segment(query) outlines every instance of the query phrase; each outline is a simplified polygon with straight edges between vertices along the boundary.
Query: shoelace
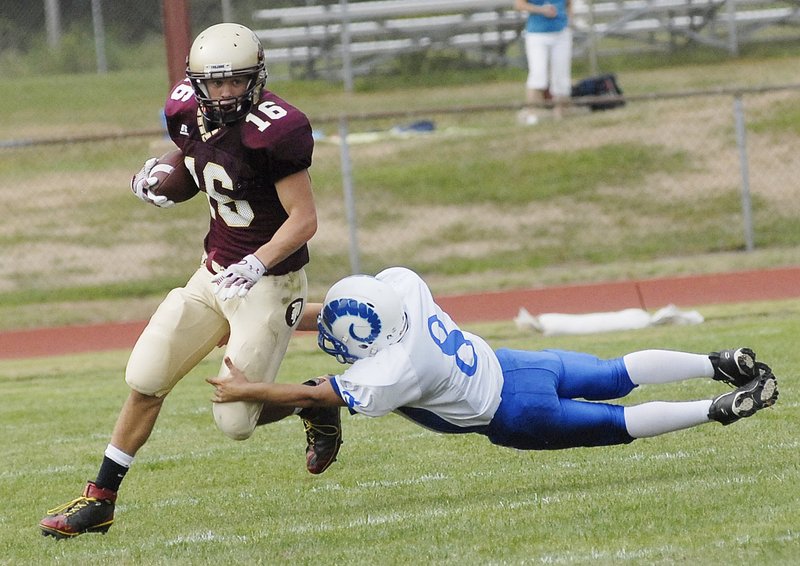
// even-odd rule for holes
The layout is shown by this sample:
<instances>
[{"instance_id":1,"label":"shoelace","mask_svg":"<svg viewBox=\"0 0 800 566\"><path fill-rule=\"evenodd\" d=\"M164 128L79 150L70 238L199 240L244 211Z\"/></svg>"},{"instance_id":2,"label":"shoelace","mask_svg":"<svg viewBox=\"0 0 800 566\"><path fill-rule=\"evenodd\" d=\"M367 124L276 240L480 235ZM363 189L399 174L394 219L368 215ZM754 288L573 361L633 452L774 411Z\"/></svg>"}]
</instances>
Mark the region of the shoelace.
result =
<instances>
[{"instance_id":1,"label":"shoelace","mask_svg":"<svg viewBox=\"0 0 800 566\"><path fill-rule=\"evenodd\" d=\"M49 515L63 514L68 517L93 502L99 501L95 498L90 498L82 496L55 508L47 511L48 516Z\"/></svg>"},{"instance_id":2,"label":"shoelace","mask_svg":"<svg viewBox=\"0 0 800 566\"><path fill-rule=\"evenodd\" d=\"M338 427L331 425L316 425L309 420L303 419L304 428L309 445L314 446L316 439L315 433L318 433L324 436L336 436L338 433ZM330 432L326 432L325 428L330 429Z\"/></svg>"}]
</instances>

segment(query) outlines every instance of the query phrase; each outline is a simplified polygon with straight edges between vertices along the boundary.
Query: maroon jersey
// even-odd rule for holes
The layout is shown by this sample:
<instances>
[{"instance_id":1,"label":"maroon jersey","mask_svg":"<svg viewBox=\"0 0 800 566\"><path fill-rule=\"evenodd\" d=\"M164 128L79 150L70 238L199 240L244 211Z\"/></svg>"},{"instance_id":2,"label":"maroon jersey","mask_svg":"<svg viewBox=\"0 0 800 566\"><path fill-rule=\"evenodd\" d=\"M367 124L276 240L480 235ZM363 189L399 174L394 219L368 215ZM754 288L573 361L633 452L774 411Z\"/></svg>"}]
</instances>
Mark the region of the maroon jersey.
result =
<instances>
[{"instance_id":1,"label":"maroon jersey","mask_svg":"<svg viewBox=\"0 0 800 566\"><path fill-rule=\"evenodd\" d=\"M233 124L209 131L198 108L189 79L176 84L166 102L165 113L169 136L186 156L187 165L198 183L199 188L207 194L211 210L210 226L204 242L205 250L209 257L224 267L237 262L269 241L289 216L278 199L275 182L310 167L314 143L310 123L303 113L267 90L262 91L259 101L245 118ZM286 259L270 268L269 272L278 275L298 270L308 262L308 248L304 245Z\"/></svg>"}]
</instances>

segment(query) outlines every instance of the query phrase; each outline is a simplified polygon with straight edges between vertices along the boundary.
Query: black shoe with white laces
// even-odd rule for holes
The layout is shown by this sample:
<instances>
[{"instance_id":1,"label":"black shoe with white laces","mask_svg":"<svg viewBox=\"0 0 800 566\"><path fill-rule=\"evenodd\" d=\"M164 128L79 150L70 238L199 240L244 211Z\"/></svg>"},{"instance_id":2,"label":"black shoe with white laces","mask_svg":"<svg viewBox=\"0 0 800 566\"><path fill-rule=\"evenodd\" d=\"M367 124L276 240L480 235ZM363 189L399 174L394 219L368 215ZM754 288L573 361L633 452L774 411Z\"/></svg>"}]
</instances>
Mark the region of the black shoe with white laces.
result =
<instances>
[{"instance_id":1,"label":"black shoe with white laces","mask_svg":"<svg viewBox=\"0 0 800 566\"><path fill-rule=\"evenodd\" d=\"M715 373L713 379L727 383L735 387L740 387L747 384L757 376L755 367L756 363L756 355L754 351L748 348L740 348L709 353L709 359L711 360Z\"/></svg>"},{"instance_id":2,"label":"black shoe with white laces","mask_svg":"<svg viewBox=\"0 0 800 566\"><path fill-rule=\"evenodd\" d=\"M751 416L760 410L773 405L776 401L778 396L777 380L767 365L762 363L756 363L755 368L759 375L748 383L734 390L721 395L714 399L709 410L708 417L724 425L732 424L742 418Z\"/></svg>"}]
</instances>

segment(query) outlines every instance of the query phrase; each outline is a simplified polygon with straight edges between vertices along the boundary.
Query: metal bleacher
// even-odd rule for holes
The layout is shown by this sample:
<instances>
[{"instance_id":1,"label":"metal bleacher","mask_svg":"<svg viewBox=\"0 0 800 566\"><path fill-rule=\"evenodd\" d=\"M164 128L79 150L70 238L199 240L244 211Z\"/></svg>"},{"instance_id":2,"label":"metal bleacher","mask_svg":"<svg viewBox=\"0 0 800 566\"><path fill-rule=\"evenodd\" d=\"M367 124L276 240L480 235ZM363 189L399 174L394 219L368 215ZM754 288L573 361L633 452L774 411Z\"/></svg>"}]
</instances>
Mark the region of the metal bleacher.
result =
<instances>
[{"instance_id":1,"label":"metal bleacher","mask_svg":"<svg viewBox=\"0 0 800 566\"><path fill-rule=\"evenodd\" d=\"M473 55L488 63L495 63L504 59L507 47L518 40L524 26L525 16L513 10L511 0L378 0L347 4L345 27L340 3L257 10L253 16L254 20L269 24L255 32L264 44L271 61L292 63L307 76L322 76L337 75L340 71L343 31L347 31L355 74L367 72L383 61L402 53L449 49Z\"/></svg>"},{"instance_id":2,"label":"metal bleacher","mask_svg":"<svg viewBox=\"0 0 800 566\"><path fill-rule=\"evenodd\" d=\"M671 50L677 45L692 43L702 44L726 50L733 54L737 52L739 44L751 41L759 31L771 27L796 27L800 22L800 2L796 0L777 1L773 0L620 0L597 2L576 6L574 23L575 31L575 43L574 56L578 57L584 54L592 43L596 44L606 38L615 38L627 40L638 50ZM792 39L797 37L796 30L791 33Z\"/></svg>"},{"instance_id":3,"label":"metal bleacher","mask_svg":"<svg viewBox=\"0 0 800 566\"><path fill-rule=\"evenodd\" d=\"M332 78L340 76L343 46L347 44L355 75L366 73L385 61L403 53L448 50L477 58L488 64L507 63L508 48L518 42L523 32L526 15L513 10L513 0L378 0L342 3L329 1L321 4L257 10L252 16L255 21L264 22L263 28L254 30L267 49L270 61L288 63L294 74ZM765 27L796 27L800 22L800 0L573 0L574 56L580 57L607 38L628 40L634 50L670 50L677 45L694 42L736 52L739 43L747 41Z\"/></svg>"}]
</instances>

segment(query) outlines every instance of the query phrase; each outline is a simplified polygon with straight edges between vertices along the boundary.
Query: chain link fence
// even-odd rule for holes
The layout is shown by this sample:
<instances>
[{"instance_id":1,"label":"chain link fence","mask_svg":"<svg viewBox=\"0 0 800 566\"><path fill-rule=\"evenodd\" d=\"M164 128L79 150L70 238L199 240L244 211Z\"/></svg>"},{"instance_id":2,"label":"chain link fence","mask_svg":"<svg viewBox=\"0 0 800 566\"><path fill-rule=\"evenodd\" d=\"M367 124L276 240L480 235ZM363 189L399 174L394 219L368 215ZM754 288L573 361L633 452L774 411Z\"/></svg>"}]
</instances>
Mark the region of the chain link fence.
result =
<instances>
[{"instance_id":1,"label":"chain link fence","mask_svg":"<svg viewBox=\"0 0 800 566\"><path fill-rule=\"evenodd\" d=\"M795 248L800 244L798 183L800 163L794 156L800 134L798 126L783 117L800 102L800 86L630 97L623 108L598 113L579 106L565 120L528 127L518 124L515 107L442 108L413 113L312 118L318 137L312 169L320 220L319 231L311 243L310 280L318 291L352 270L372 272L388 265L403 264L428 276L486 280L472 287L494 288L516 272L534 286L537 268L640 261L724 252ZM0 189L5 207L0 233L0 294L35 293L78 296L155 292L183 282L199 262L209 209L202 195L166 211L142 204L130 194L131 163L169 150L170 144L159 131L76 139L6 143L0 146Z\"/></svg>"},{"instance_id":2,"label":"chain link fence","mask_svg":"<svg viewBox=\"0 0 800 566\"><path fill-rule=\"evenodd\" d=\"M797 128L781 122L780 109L794 104L800 84L760 89L703 91L628 97L626 114L586 115L588 107L615 97L577 99L576 117L541 129L501 131L501 136L519 140L506 147L505 159L492 165L496 168L514 170L515 163L564 153L574 155L576 160L607 159L592 172L598 176L576 190L557 184L552 190L534 176L510 195L488 189L482 197L471 195L482 179L465 177L460 181L471 206L458 205L460 190L440 208L443 199L424 196L425 191L437 192L436 182L427 184L415 203L401 193L392 205L394 221L380 220L373 234L369 226L356 226L360 218L369 217L375 193L359 199L352 179L359 177L358 167L351 173L352 162L363 162L361 144L379 144L381 140L419 139L435 128L432 121L424 120L388 130L373 129L365 134L348 135L351 126L368 120L368 116L339 118L336 141L341 148L344 203L349 231L351 270L360 272L362 255L370 265L379 265L388 248L401 262L434 271L438 259L425 260L426 240L441 243L440 258L459 258L458 248L470 248L470 254L494 241L495 253L514 249L513 241L528 233L538 246L553 248L549 258L531 254L534 264L558 259L568 249L567 262L590 258L611 244L604 257L648 255L697 253L740 249L754 251L757 235L759 246L795 244L794 238L775 233L778 219L794 208L788 181L794 173L795 163L785 151L793 145ZM472 134L480 137L487 122L507 119L511 106L442 108L436 119L455 148ZM432 113L393 113L387 117L424 118ZM622 162L642 158L631 172ZM456 230L457 238L444 236L454 226L472 227ZM465 115L475 118L475 130L465 126ZM386 240L387 225L394 227L398 234ZM491 135L467 143L491 143ZM627 169L620 178L615 178L615 168ZM442 166L457 169L460 164L448 161ZM718 199L716 214L707 210ZM472 241L464 235L474 233Z\"/></svg>"}]
</instances>

